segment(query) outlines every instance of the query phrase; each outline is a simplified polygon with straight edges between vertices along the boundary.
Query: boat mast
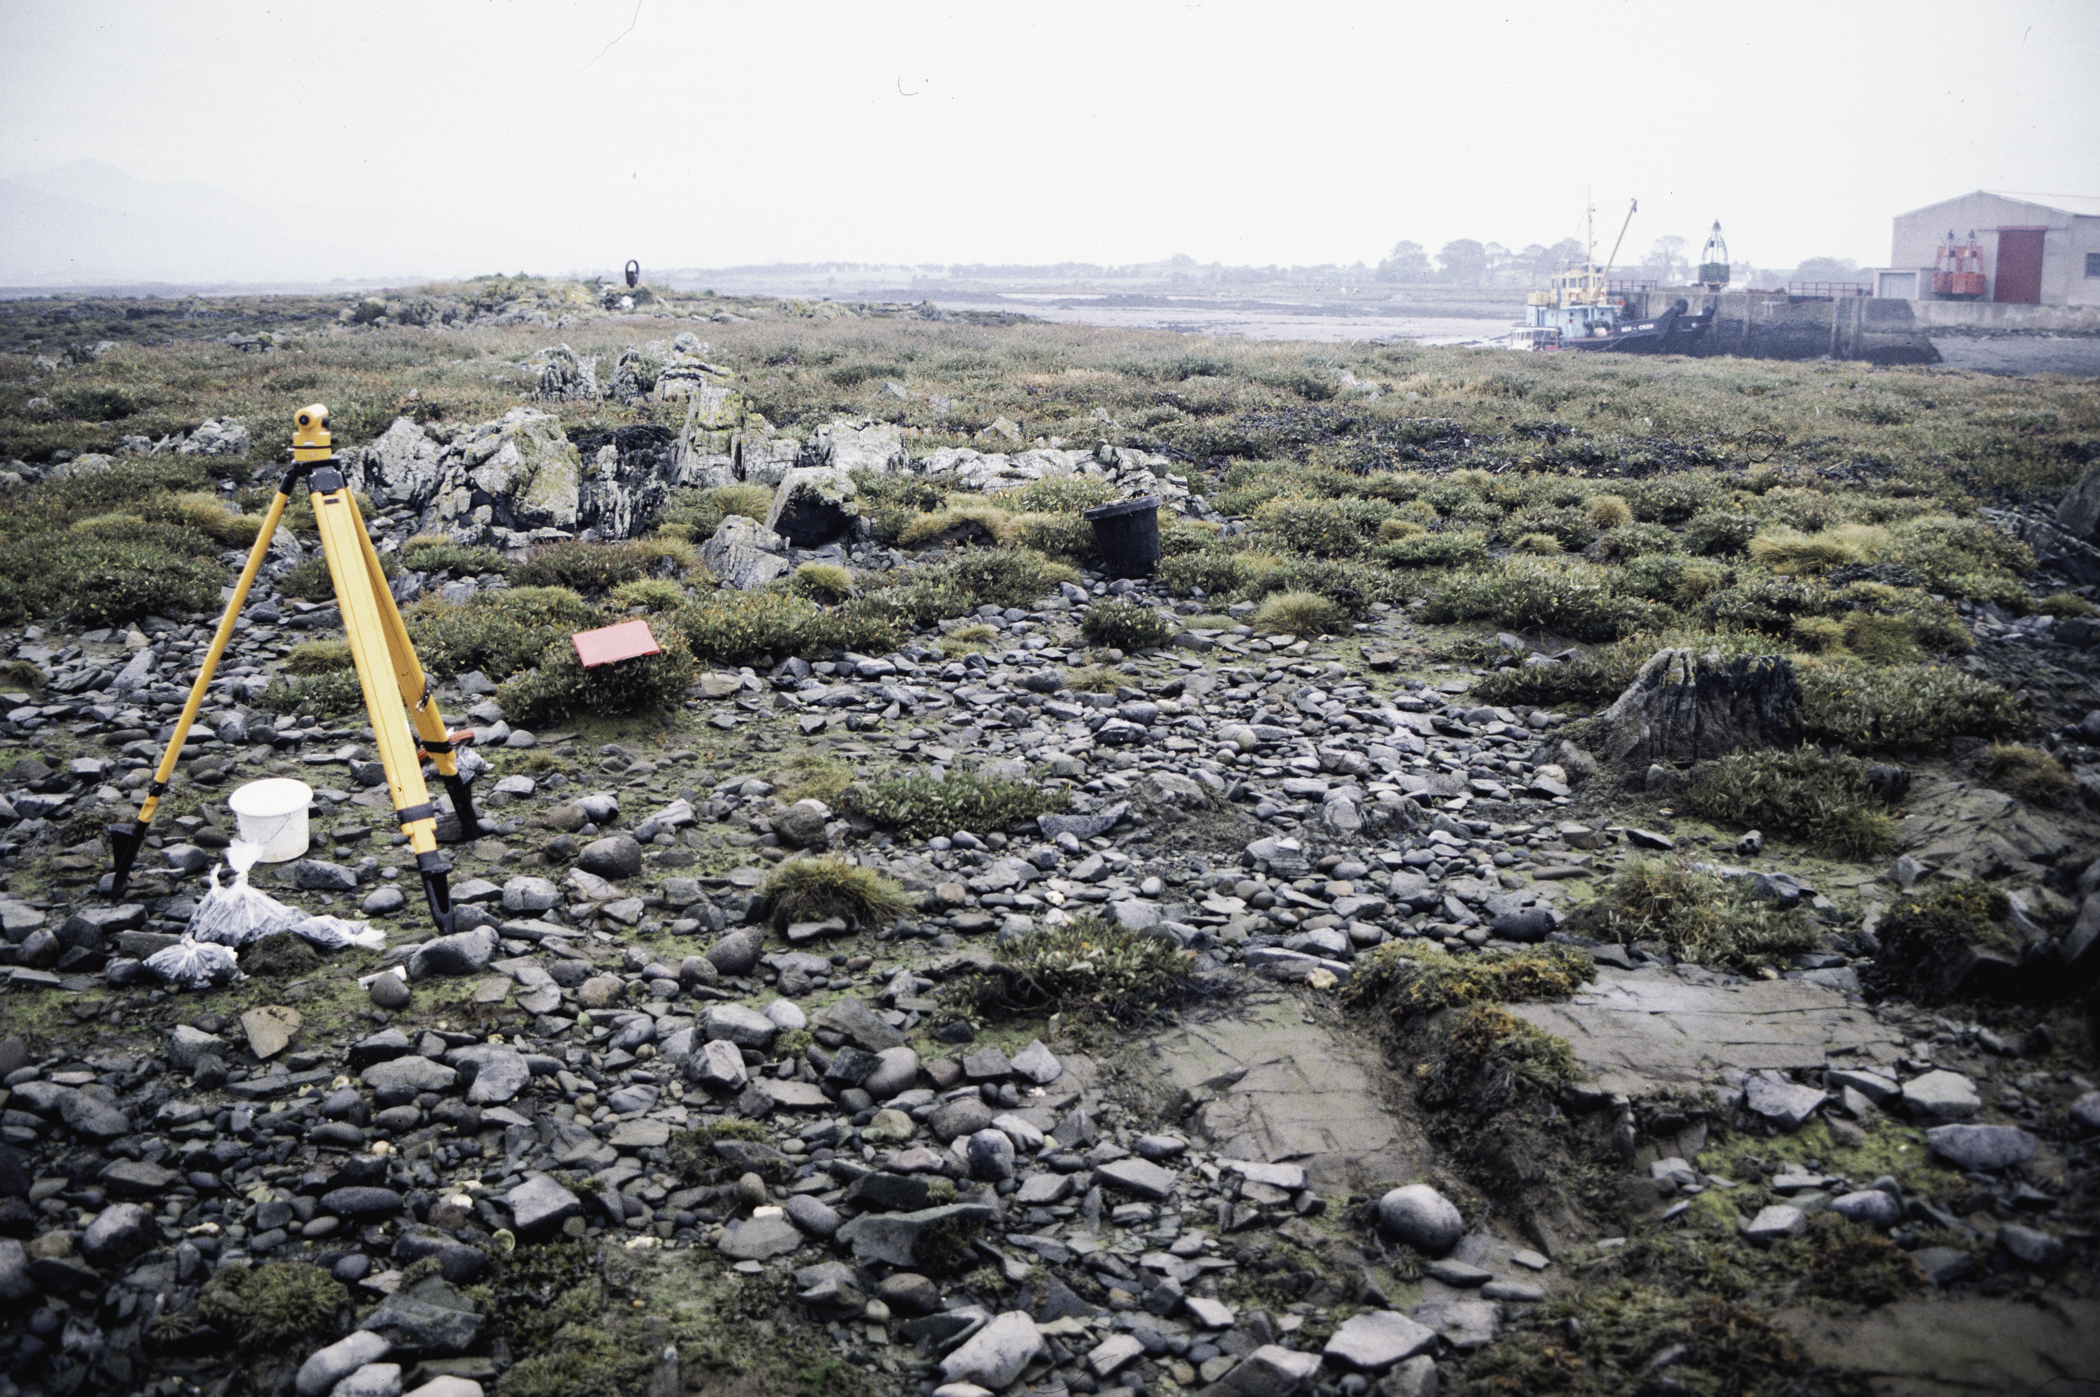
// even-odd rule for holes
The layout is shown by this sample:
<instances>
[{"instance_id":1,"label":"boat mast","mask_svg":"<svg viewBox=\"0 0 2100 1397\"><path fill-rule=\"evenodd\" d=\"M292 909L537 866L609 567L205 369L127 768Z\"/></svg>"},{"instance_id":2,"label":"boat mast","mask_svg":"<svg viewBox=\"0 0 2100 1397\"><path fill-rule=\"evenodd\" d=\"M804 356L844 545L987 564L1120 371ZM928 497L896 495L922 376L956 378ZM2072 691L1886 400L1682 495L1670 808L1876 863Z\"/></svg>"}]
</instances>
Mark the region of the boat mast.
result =
<instances>
[{"instance_id":1,"label":"boat mast","mask_svg":"<svg viewBox=\"0 0 2100 1397\"><path fill-rule=\"evenodd\" d=\"M1638 209L1637 198L1631 201L1630 208L1614 246L1611 257L1607 262L1604 273L1607 278L1611 267L1615 262L1617 252L1623 243L1624 234L1630 225L1630 219Z\"/></svg>"}]
</instances>

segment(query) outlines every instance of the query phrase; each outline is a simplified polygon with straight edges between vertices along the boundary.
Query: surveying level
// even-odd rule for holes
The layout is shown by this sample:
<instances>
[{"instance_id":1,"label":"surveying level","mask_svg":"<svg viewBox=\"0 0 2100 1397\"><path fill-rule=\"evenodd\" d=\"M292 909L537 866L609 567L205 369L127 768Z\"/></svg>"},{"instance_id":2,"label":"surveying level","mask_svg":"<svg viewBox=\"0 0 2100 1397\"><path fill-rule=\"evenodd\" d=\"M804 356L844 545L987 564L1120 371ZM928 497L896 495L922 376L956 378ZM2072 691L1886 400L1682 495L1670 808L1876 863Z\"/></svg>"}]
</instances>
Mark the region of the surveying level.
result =
<instances>
[{"instance_id":1,"label":"surveying level","mask_svg":"<svg viewBox=\"0 0 2100 1397\"><path fill-rule=\"evenodd\" d=\"M451 733L445 727L359 511L333 454L327 407L316 403L297 412L292 463L280 482L135 821L108 827L113 853L112 895L120 897L252 584L258 574L297 482L307 480L321 543L397 817L413 851L433 919L443 934L452 932L454 919L445 863L436 850L437 807L430 800L419 759L429 756L447 789L464 840L482 833L454 751L472 740L472 732Z\"/></svg>"}]
</instances>

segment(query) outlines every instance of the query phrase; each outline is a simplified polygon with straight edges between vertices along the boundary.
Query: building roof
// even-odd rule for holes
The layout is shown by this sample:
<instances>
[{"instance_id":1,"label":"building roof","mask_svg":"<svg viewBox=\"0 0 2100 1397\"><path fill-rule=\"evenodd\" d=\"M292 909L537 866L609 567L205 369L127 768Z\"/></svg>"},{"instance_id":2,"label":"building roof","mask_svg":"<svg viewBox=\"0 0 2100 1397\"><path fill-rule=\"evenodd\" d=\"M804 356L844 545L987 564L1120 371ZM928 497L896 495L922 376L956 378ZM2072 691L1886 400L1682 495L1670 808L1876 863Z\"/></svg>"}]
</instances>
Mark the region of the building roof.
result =
<instances>
[{"instance_id":1,"label":"building roof","mask_svg":"<svg viewBox=\"0 0 2100 1397\"><path fill-rule=\"evenodd\" d=\"M2074 195L1978 189L1972 193L2028 204L2075 216L2100 217L2100 195ZM1956 200L1948 199L1908 211L1898 218L1926 212ZM1955 198L1973 197L1962 195Z\"/></svg>"},{"instance_id":2,"label":"building roof","mask_svg":"<svg viewBox=\"0 0 2100 1397\"><path fill-rule=\"evenodd\" d=\"M2078 216L2100 217L2100 195L2074 195L2031 193L1997 190L1985 191L2000 197L2039 205Z\"/></svg>"}]
</instances>

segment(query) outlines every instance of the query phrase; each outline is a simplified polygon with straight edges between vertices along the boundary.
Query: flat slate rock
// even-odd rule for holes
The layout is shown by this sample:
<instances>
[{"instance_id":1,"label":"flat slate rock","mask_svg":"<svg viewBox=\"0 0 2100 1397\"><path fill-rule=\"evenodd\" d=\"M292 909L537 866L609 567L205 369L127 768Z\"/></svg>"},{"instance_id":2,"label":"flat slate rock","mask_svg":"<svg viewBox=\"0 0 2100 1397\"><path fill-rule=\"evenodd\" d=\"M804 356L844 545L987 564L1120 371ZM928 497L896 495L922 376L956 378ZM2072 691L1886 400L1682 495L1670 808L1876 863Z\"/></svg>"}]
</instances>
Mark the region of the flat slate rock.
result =
<instances>
[{"instance_id":1,"label":"flat slate rock","mask_svg":"<svg viewBox=\"0 0 2100 1397\"><path fill-rule=\"evenodd\" d=\"M1600 967L1597 981L1564 1003L1511 1003L1509 1010L1545 1031L1568 1040L1579 1064L1590 1072L1597 1091L1639 1097L1667 1084L1701 1088L1733 1071L1745 1073L1820 1067L1834 1056L1847 1056L1854 1064L1893 1064L1900 1051L1895 1033L1837 990L1800 980L1753 981L1740 984L1697 983L1701 973L1688 968L1617 971Z\"/></svg>"}]
</instances>

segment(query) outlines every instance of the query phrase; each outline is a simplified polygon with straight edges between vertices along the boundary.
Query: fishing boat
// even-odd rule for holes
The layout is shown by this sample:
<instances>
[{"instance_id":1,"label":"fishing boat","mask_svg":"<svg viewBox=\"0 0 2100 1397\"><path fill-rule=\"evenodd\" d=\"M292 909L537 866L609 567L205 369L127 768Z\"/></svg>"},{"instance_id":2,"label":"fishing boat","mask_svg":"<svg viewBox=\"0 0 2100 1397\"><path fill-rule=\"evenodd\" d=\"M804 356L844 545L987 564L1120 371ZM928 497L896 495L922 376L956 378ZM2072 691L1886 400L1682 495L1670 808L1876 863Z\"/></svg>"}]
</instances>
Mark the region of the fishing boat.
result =
<instances>
[{"instance_id":1,"label":"fishing boat","mask_svg":"<svg viewBox=\"0 0 2100 1397\"><path fill-rule=\"evenodd\" d=\"M1528 295L1525 320L1512 329L1509 347L1527 350L1575 350L1629 353L1689 353L1710 328L1714 312L1711 306L1694 315L1685 298L1679 298L1660 316L1638 321L1628 319L1626 297L1611 292L1610 271L1638 203L1634 200L1610 256L1601 266L1596 259L1592 208L1585 254L1579 262L1563 263L1550 277L1548 290Z\"/></svg>"}]
</instances>

